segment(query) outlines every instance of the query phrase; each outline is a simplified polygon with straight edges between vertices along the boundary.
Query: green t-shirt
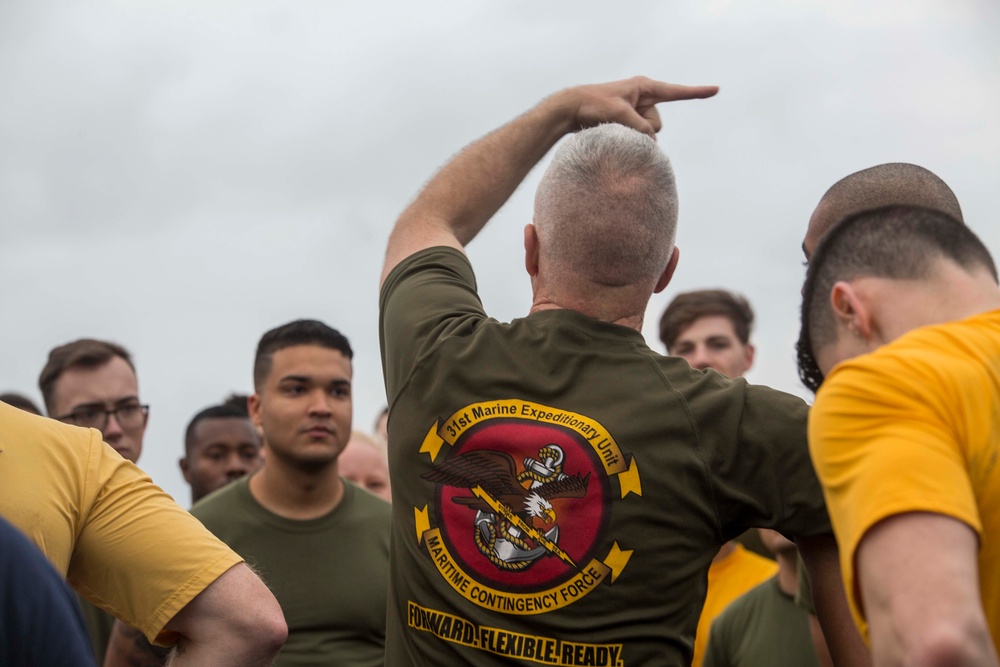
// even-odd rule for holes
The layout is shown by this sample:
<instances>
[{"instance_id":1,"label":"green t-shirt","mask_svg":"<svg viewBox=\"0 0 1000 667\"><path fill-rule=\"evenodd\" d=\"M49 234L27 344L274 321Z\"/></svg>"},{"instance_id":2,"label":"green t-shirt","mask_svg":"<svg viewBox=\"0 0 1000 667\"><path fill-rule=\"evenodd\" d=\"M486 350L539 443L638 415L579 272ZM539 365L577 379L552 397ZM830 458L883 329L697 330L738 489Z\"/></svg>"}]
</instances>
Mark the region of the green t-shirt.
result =
<instances>
[{"instance_id":1,"label":"green t-shirt","mask_svg":"<svg viewBox=\"0 0 1000 667\"><path fill-rule=\"evenodd\" d=\"M388 664L485 665L523 663L561 665L689 665L710 562L722 544L752 526L773 527L791 536L830 533L830 526L805 443L807 405L796 397L710 372L693 371L683 359L664 357L650 350L639 332L567 310L543 310L507 324L487 318L477 294L473 271L462 252L434 247L409 257L390 273L381 293L380 334L389 410L390 474L393 486L393 539L386 655Z\"/></svg>"},{"instance_id":2,"label":"green t-shirt","mask_svg":"<svg viewBox=\"0 0 1000 667\"><path fill-rule=\"evenodd\" d=\"M191 511L214 534L245 559L269 586L282 608L289 631L288 639L274 664L279 667L327 665L376 666L384 663L384 651L388 568L390 507L386 502L346 481L344 497L334 510L321 518L303 521L286 519L269 512L252 497L248 485L249 477L243 477L200 501Z\"/></svg>"},{"instance_id":3,"label":"green t-shirt","mask_svg":"<svg viewBox=\"0 0 1000 667\"><path fill-rule=\"evenodd\" d=\"M712 624L703 667L819 667L819 661L810 635L807 612L796 605L792 596L782 593L775 577L752 589L729 605Z\"/></svg>"}]
</instances>

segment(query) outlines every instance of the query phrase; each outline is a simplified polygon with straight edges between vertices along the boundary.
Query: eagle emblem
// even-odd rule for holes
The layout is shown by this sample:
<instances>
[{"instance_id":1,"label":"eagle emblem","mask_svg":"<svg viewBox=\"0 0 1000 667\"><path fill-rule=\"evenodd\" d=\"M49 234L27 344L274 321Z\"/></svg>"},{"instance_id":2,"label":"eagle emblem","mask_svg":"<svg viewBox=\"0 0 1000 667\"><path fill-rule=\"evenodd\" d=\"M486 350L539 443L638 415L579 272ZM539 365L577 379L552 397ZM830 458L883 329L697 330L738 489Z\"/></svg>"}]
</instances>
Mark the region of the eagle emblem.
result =
<instances>
[{"instance_id":1,"label":"eagle emblem","mask_svg":"<svg viewBox=\"0 0 1000 667\"><path fill-rule=\"evenodd\" d=\"M454 497L452 501L476 511L473 521L473 538L479 552L499 569L506 571L524 571L541 557L555 556L576 568L571 556L559 547L558 517L551 501L561 498L581 498L586 495L590 477L563 473L565 455L562 448L552 443L539 449L537 458L528 457L523 460L524 469L519 473L513 458L505 452L494 450L477 450L464 453L437 466L421 477L438 484L469 489L473 495Z\"/></svg>"}]
</instances>

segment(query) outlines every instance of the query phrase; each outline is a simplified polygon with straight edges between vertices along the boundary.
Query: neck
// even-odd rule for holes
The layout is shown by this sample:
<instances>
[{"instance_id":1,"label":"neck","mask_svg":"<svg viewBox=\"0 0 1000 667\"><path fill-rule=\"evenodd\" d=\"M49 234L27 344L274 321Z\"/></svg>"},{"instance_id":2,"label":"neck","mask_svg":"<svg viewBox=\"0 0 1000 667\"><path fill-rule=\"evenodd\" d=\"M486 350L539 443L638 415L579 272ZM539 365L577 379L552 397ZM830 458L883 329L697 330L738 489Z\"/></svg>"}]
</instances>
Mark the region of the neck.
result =
<instances>
[{"instance_id":1,"label":"neck","mask_svg":"<svg viewBox=\"0 0 1000 667\"><path fill-rule=\"evenodd\" d=\"M594 308L575 308L551 302L545 302L541 303L535 302L531 308L528 314L548 310L572 310L601 321L623 326L634 329L641 332L643 321L643 315L619 315L608 313L594 312Z\"/></svg>"},{"instance_id":2,"label":"neck","mask_svg":"<svg viewBox=\"0 0 1000 667\"><path fill-rule=\"evenodd\" d=\"M634 329L641 332L645 310L652 292L652 288L644 285L635 285L611 286L598 284L575 276L563 274L558 282L536 273L532 278L533 301L529 314L545 310L570 310L598 320Z\"/></svg>"},{"instance_id":3,"label":"neck","mask_svg":"<svg viewBox=\"0 0 1000 667\"><path fill-rule=\"evenodd\" d=\"M881 344L892 341L911 330L919 327L961 320L985 312L1000 308L1000 289L986 270L978 270L971 273L954 263L941 261L935 268L932 279L917 281L885 281L874 286L876 290L884 290L877 315L881 325L878 332Z\"/></svg>"},{"instance_id":4,"label":"neck","mask_svg":"<svg viewBox=\"0 0 1000 667\"><path fill-rule=\"evenodd\" d=\"M336 461L320 469L307 471L290 466L270 453L262 467L249 481L249 489L254 498L269 511L281 517L296 520L314 519L329 513L340 503L344 494L344 485L338 474Z\"/></svg>"},{"instance_id":5,"label":"neck","mask_svg":"<svg viewBox=\"0 0 1000 667\"><path fill-rule=\"evenodd\" d=\"M779 589L787 595L794 596L798 589L798 568L797 553L794 549L778 551L775 555L779 568L778 575L778 583Z\"/></svg>"}]
</instances>

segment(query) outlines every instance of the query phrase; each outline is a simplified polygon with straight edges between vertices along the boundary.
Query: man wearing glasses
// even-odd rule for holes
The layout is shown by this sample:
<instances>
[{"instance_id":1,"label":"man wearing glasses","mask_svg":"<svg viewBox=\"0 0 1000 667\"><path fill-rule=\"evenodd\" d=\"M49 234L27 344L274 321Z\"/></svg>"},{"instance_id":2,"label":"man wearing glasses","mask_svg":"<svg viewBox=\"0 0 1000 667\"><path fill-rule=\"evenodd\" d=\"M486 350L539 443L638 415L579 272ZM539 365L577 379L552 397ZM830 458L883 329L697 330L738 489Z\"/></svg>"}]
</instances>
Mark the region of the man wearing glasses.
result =
<instances>
[{"instance_id":1,"label":"man wearing glasses","mask_svg":"<svg viewBox=\"0 0 1000 667\"><path fill-rule=\"evenodd\" d=\"M81 339L53 348L39 378L39 385L48 415L60 421L83 427L95 428L101 432L103 439L125 459L137 464L142 450L142 442L150 407L140 403L136 373L129 351L114 343L91 339ZM78 595L83 615L98 664L102 664L115 618Z\"/></svg>"},{"instance_id":2,"label":"man wearing glasses","mask_svg":"<svg viewBox=\"0 0 1000 667\"><path fill-rule=\"evenodd\" d=\"M129 461L136 463L140 456L149 407L140 403L136 373L129 352L115 343L89 339L81 339L53 348L39 378L39 385L48 415L58 420L78 426L95 428L101 431L104 440Z\"/></svg>"}]
</instances>

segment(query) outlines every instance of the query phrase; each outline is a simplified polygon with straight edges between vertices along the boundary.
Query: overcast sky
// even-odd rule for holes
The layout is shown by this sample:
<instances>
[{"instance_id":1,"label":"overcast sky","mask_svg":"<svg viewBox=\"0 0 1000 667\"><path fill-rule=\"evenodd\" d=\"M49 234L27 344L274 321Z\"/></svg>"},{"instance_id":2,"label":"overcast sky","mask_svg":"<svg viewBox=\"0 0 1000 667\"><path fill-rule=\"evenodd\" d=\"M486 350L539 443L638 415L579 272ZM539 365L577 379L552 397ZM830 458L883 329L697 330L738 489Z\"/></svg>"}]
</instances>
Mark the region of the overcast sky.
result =
<instances>
[{"instance_id":1,"label":"overcast sky","mask_svg":"<svg viewBox=\"0 0 1000 667\"><path fill-rule=\"evenodd\" d=\"M438 166L461 147L562 87L644 74L675 83L721 85L716 99L660 106L666 124L659 141L674 161L681 201L681 262L672 285L650 303L644 334L656 350L658 315L677 291L721 286L745 293L757 310L757 364L749 379L806 396L796 378L793 355L802 267L800 244L808 217L823 191L848 173L883 162L910 161L935 171L956 190L968 223L996 253L1000 248L995 201L1000 169L1000 4L993 0L803 1L798 0L599 2L170 2L3 0L0 4L0 314L0 390L17 390L40 401L36 381L50 348L85 335L119 341L135 354L142 398L153 407L141 466L184 505L190 497L177 469L184 425L193 413L232 391L250 391L252 354L263 331L298 317L314 317L344 331L355 347L355 426L367 430L384 403L377 338L377 282L385 241L396 216ZM529 220L538 169L469 249L488 311L502 321L522 316L531 300L522 266L521 227Z\"/></svg>"}]
</instances>

